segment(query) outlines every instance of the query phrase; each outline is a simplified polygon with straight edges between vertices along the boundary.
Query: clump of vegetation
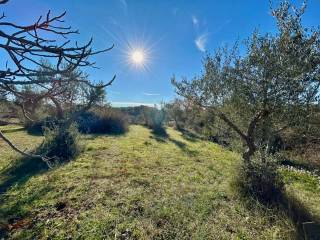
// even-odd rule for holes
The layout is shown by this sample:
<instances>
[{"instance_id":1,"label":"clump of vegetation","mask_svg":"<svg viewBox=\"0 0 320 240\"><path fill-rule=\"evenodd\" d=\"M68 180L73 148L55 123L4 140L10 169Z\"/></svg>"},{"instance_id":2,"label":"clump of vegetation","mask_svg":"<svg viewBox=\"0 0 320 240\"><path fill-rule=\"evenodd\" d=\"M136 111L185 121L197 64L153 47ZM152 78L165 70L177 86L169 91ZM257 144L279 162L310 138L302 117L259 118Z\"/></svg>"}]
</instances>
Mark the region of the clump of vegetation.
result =
<instances>
[{"instance_id":1,"label":"clump of vegetation","mask_svg":"<svg viewBox=\"0 0 320 240\"><path fill-rule=\"evenodd\" d=\"M41 119L33 121L25 121L24 126L29 134L39 135L43 135L46 127L47 128L52 129L58 122L58 120L56 118L52 117L46 117Z\"/></svg>"},{"instance_id":2,"label":"clump of vegetation","mask_svg":"<svg viewBox=\"0 0 320 240\"><path fill-rule=\"evenodd\" d=\"M244 162L238 175L237 184L240 187L240 191L246 196L250 196L264 203L268 204L278 202L281 200L284 184L282 180L277 171L278 166L277 161L274 157L264 157L259 154L259 156L255 156L250 163Z\"/></svg>"},{"instance_id":3,"label":"clump of vegetation","mask_svg":"<svg viewBox=\"0 0 320 240\"><path fill-rule=\"evenodd\" d=\"M216 116L227 126L234 131L245 145L245 149L242 155L245 162L249 164L256 152L263 146L268 147L268 143L275 133L280 134L289 127L300 125L303 120L300 116L307 116L312 113L312 106L319 101L319 74L318 70L320 50L319 45L319 31L314 28L309 29L302 25L302 17L305 11L305 4L299 9L294 8L289 2L283 1L280 6L272 11L278 30L276 34L261 34L256 30L245 43L246 50L245 54L239 54L239 49L237 44L231 49L223 48L219 49L212 55L208 55L204 60L203 73L199 76L195 77L190 80L186 79L178 81L173 77L172 82L176 89L177 94L185 98L202 109L215 112Z\"/></svg>"},{"instance_id":4,"label":"clump of vegetation","mask_svg":"<svg viewBox=\"0 0 320 240\"><path fill-rule=\"evenodd\" d=\"M87 78L87 74L82 72L80 68L95 65L89 58L93 55L111 50L113 47L99 51L92 50L92 39L86 44L81 45L71 41L70 36L78 32L69 27L57 26L55 25L62 23L65 13L55 16L53 16L49 10L45 18L40 17L33 23L13 24L9 22L0 22L8 27L3 31L3 38L8 40L7 46L0 46L0 50L4 51L8 53L7 66L1 69L2 74L0 78L0 98L1 102L0 107L3 108L3 103L12 102L19 111L13 110L6 106L4 110L8 112L2 115L10 116L10 112L17 116L23 115L23 118L33 121L38 117L39 111L43 106L48 111L54 106L56 117L61 120L74 109L78 109L70 115L68 121L74 121L80 112L86 111L101 100L104 95L104 89L113 83L115 76L108 82L95 84ZM44 146L49 154L63 146L68 146L76 143L74 136L70 131L69 127L64 134L62 130L52 129L52 137L46 140ZM44 156L36 156L19 149L0 130L0 138L6 142L12 149L21 154L29 157L44 158ZM66 154L66 156L60 156L67 159L77 151L67 148L58 152L58 158L60 154ZM33 125L35 129L40 130L43 124ZM30 28L25 26L31 26L35 34L29 34ZM51 140L54 145L51 147L47 146ZM62 37L66 42L56 41ZM0 4L7 4L8 0L0 2ZM48 36L44 32L51 32ZM14 36L15 42L10 40ZM63 143L58 143L59 138ZM3 116L0 117L3 124ZM50 41L50 47L47 46Z\"/></svg>"},{"instance_id":5,"label":"clump of vegetation","mask_svg":"<svg viewBox=\"0 0 320 240\"><path fill-rule=\"evenodd\" d=\"M75 124L70 125L70 126L62 124L58 124L50 128L45 128L44 133L45 139L38 151L49 159L54 162L65 162L74 159L81 151L82 147L79 140L80 136L77 128Z\"/></svg>"},{"instance_id":6,"label":"clump of vegetation","mask_svg":"<svg viewBox=\"0 0 320 240\"><path fill-rule=\"evenodd\" d=\"M128 132L128 121L126 117L122 112L112 109L108 109L106 110L86 112L82 113L77 121L80 132L84 133L103 134L122 134Z\"/></svg>"},{"instance_id":7,"label":"clump of vegetation","mask_svg":"<svg viewBox=\"0 0 320 240\"><path fill-rule=\"evenodd\" d=\"M166 118L165 110L164 109L150 108L146 108L144 112L145 124L148 128L152 129L153 133L157 135L166 136L167 134L164 126Z\"/></svg>"}]
</instances>

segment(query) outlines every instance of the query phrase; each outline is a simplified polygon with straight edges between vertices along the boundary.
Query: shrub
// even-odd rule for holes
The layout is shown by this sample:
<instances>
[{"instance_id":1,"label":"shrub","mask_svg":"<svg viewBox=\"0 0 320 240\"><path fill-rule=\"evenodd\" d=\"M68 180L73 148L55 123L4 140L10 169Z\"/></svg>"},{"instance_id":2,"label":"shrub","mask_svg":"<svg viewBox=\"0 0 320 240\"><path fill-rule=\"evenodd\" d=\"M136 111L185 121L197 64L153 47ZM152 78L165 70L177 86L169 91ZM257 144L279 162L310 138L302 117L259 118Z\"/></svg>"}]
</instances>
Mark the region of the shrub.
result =
<instances>
[{"instance_id":1,"label":"shrub","mask_svg":"<svg viewBox=\"0 0 320 240\"><path fill-rule=\"evenodd\" d=\"M78 126L78 130L82 133L92 133L92 132L94 128L98 123L99 119L99 117L96 113L92 112L84 112L78 117L77 122Z\"/></svg>"},{"instance_id":2,"label":"shrub","mask_svg":"<svg viewBox=\"0 0 320 240\"><path fill-rule=\"evenodd\" d=\"M79 143L79 133L75 123L68 127L61 123L56 125L51 128L45 128L44 133L45 139L41 146L40 145L39 151L41 154L46 156L46 157L54 159L56 161L63 162L68 161L76 157L81 151L81 146Z\"/></svg>"},{"instance_id":3,"label":"shrub","mask_svg":"<svg viewBox=\"0 0 320 240\"><path fill-rule=\"evenodd\" d=\"M81 115L77 121L78 125L79 131L83 133L92 133L97 134L101 133L114 134L122 134L128 131L128 121L125 115L119 111L108 109L108 111L85 112Z\"/></svg>"},{"instance_id":4,"label":"shrub","mask_svg":"<svg viewBox=\"0 0 320 240\"><path fill-rule=\"evenodd\" d=\"M55 118L53 117L48 117L34 121L26 121L24 125L26 129L29 134L39 135L43 135L44 134L44 130L45 128L49 128L52 129L58 122L59 121Z\"/></svg>"},{"instance_id":5,"label":"shrub","mask_svg":"<svg viewBox=\"0 0 320 240\"><path fill-rule=\"evenodd\" d=\"M166 131L164 127L165 119L166 119L165 112L162 108L162 110L159 110L155 108L146 108L144 112L145 124L148 128L152 129L154 134L159 135L165 136L167 135Z\"/></svg>"},{"instance_id":6,"label":"shrub","mask_svg":"<svg viewBox=\"0 0 320 240\"><path fill-rule=\"evenodd\" d=\"M241 192L248 196L248 195L253 197L264 203L271 203L276 202L280 200L284 185L282 180L277 171L277 160L273 157L270 156L265 158L260 157L256 157L249 163L244 163L239 171L238 182Z\"/></svg>"}]
</instances>

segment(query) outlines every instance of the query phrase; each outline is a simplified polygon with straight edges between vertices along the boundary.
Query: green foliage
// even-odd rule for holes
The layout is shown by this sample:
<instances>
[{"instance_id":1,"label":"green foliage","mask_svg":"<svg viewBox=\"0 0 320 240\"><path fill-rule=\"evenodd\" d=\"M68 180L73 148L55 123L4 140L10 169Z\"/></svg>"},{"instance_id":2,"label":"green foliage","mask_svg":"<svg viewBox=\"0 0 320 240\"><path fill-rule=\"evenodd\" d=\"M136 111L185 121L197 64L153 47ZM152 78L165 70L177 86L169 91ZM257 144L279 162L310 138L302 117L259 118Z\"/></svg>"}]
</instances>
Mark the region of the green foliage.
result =
<instances>
[{"instance_id":1,"label":"green foliage","mask_svg":"<svg viewBox=\"0 0 320 240\"><path fill-rule=\"evenodd\" d=\"M52 129L57 123L58 125L58 121L56 118L52 117L44 117L46 118L36 120L34 121L26 121L24 122L24 126L29 134L39 135L43 135L44 132L46 128Z\"/></svg>"},{"instance_id":2,"label":"green foliage","mask_svg":"<svg viewBox=\"0 0 320 240\"><path fill-rule=\"evenodd\" d=\"M165 108L160 109L160 110L156 108L145 108L144 113L145 124L148 128L152 129L155 134L165 136L166 134L165 128L164 126L166 118L166 113L164 109Z\"/></svg>"},{"instance_id":3,"label":"green foliage","mask_svg":"<svg viewBox=\"0 0 320 240\"><path fill-rule=\"evenodd\" d=\"M187 120L189 115L187 113L187 106L183 100L179 99L174 99L172 102L165 105L166 117L168 122L173 121L175 126L178 130L182 130L187 127Z\"/></svg>"},{"instance_id":4,"label":"green foliage","mask_svg":"<svg viewBox=\"0 0 320 240\"><path fill-rule=\"evenodd\" d=\"M144 112L146 108L150 108L149 107L141 105L142 106L126 107L122 107L117 109L127 116L129 123L134 124L138 124L142 125L145 124L144 117Z\"/></svg>"},{"instance_id":5,"label":"green foliage","mask_svg":"<svg viewBox=\"0 0 320 240\"><path fill-rule=\"evenodd\" d=\"M243 163L240 170L238 174L237 183L241 192L245 194L244 195L253 197L264 203L268 204L278 202L280 201L284 188L284 184L281 178L278 173L278 164L277 160L273 157L267 156L269 157L256 156L251 162L247 163Z\"/></svg>"},{"instance_id":6,"label":"green foliage","mask_svg":"<svg viewBox=\"0 0 320 240\"><path fill-rule=\"evenodd\" d=\"M70 126L66 126L62 123L53 126L52 128L45 128L44 133L44 137L45 137L44 141L40 147L38 151L40 153L48 158L52 158L53 161L65 162L74 159L81 151L82 147L79 140L80 136L77 128L75 124L73 124Z\"/></svg>"},{"instance_id":7,"label":"green foliage","mask_svg":"<svg viewBox=\"0 0 320 240\"><path fill-rule=\"evenodd\" d=\"M235 131L248 148L244 155L244 159L249 160L259 146L267 146L271 138L288 126L300 125L303 121L302 116L308 116L311 112L312 106L319 102L320 74L318 70L320 62L320 32L315 28L309 29L302 26L302 17L305 10L305 5L300 9L295 9L289 2L283 1L273 13L278 29L277 34L262 34L257 31L245 42L246 54L238 54L238 48L237 44L231 50L226 48L219 49L212 55L208 55L204 60L203 73L191 80L183 79L179 83L174 77L172 81L178 94L198 105L203 109L214 111L231 129Z\"/></svg>"},{"instance_id":8,"label":"green foliage","mask_svg":"<svg viewBox=\"0 0 320 240\"><path fill-rule=\"evenodd\" d=\"M79 131L83 133L106 134L122 134L128 132L128 121L126 115L119 111L114 109L109 108L107 109L102 109L100 110L96 109L92 111L82 113L77 120Z\"/></svg>"}]
</instances>

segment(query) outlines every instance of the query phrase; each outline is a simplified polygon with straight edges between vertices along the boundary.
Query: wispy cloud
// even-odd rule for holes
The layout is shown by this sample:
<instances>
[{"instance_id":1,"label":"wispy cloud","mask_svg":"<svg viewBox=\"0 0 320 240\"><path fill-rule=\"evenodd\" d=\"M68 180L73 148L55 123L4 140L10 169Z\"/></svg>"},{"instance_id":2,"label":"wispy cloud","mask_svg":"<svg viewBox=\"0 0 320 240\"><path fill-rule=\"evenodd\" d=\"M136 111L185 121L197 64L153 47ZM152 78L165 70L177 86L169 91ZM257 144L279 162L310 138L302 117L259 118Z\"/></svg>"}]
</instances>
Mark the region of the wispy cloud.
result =
<instances>
[{"instance_id":1,"label":"wispy cloud","mask_svg":"<svg viewBox=\"0 0 320 240\"><path fill-rule=\"evenodd\" d=\"M193 14L192 18L192 22L194 26L194 27L198 27L199 25L199 19L195 16Z\"/></svg>"},{"instance_id":2,"label":"wispy cloud","mask_svg":"<svg viewBox=\"0 0 320 240\"><path fill-rule=\"evenodd\" d=\"M127 10L128 6L127 2L125 1L127 0L119 0L125 10Z\"/></svg>"},{"instance_id":3,"label":"wispy cloud","mask_svg":"<svg viewBox=\"0 0 320 240\"><path fill-rule=\"evenodd\" d=\"M195 44L198 49L202 52L205 52L206 50L206 45L208 41L208 35L209 34L205 33L200 35L195 39Z\"/></svg>"},{"instance_id":4,"label":"wispy cloud","mask_svg":"<svg viewBox=\"0 0 320 240\"><path fill-rule=\"evenodd\" d=\"M158 96L161 94L157 93L153 93L143 92L144 95L149 96Z\"/></svg>"}]
</instances>

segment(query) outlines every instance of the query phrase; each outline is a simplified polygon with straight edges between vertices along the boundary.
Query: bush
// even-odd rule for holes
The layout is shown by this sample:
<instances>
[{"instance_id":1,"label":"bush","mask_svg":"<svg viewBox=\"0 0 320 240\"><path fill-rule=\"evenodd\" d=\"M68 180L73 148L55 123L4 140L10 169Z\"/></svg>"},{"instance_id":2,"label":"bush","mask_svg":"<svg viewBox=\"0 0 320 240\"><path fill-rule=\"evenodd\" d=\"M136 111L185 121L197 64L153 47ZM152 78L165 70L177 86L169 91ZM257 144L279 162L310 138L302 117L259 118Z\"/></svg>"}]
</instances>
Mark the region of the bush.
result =
<instances>
[{"instance_id":1,"label":"bush","mask_svg":"<svg viewBox=\"0 0 320 240\"><path fill-rule=\"evenodd\" d=\"M272 156L264 158L258 157L254 159L249 163L245 163L243 164L239 173L238 182L237 182L240 187L241 192L248 196L248 195L253 197L264 203L271 203L279 201L281 197L284 186L283 182L277 171L277 160Z\"/></svg>"},{"instance_id":2,"label":"bush","mask_svg":"<svg viewBox=\"0 0 320 240\"><path fill-rule=\"evenodd\" d=\"M148 128L152 129L154 134L158 135L165 136L167 135L166 131L164 127L165 119L166 119L165 112L162 108L162 110L159 110L155 108L146 108L144 112L145 124Z\"/></svg>"},{"instance_id":3,"label":"bush","mask_svg":"<svg viewBox=\"0 0 320 240\"><path fill-rule=\"evenodd\" d=\"M96 113L92 112L84 112L78 117L77 121L78 129L81 133L92 133L92 132L94 128L98 123L99 121L99 117Z\"/></svg>"},{"instance_id":4,"label":"bush","mask_svg":"<svg viewBox=\"0 0 320 240\"><path fill-rule=\"evenodd\" d=\"M119 111L114 110L110 110L106 111L86 112L82 114L77 120L79 131L83 133L103 134L122 134L128 131L128 123L127 119L124 114Z\"/></svg>"},{"instance_id":5,"label":"bush","mask_svg":"<svg viewBox=\"0 0 320 240\"><path fill-rule=\"evenodd\" d=\"M44 133L44 129L46 128L50 128L50 129L54 128L55 125L58 124L58 120L56 118L52 117L48 117L34 121L26 121L24 125L24 126L29 134L38 135L43 135Z\"/></svg>"},{"instance_id":6,"label":"bush","mask_svg":"<svg viewBox=\"0 0 320 240\"><path fill-rule=\"evenodd\" d=\"M77 128L75 124L70 125L72 126L67 127L62 124L58 124L51 128L44 128L44 133L45 139L39 149L39 152L46 157L51 158L55 161L63 162L68 161L76 157L81 151L81 146L79 143L79 133Z\"/></svg>"}]
</instances>

